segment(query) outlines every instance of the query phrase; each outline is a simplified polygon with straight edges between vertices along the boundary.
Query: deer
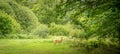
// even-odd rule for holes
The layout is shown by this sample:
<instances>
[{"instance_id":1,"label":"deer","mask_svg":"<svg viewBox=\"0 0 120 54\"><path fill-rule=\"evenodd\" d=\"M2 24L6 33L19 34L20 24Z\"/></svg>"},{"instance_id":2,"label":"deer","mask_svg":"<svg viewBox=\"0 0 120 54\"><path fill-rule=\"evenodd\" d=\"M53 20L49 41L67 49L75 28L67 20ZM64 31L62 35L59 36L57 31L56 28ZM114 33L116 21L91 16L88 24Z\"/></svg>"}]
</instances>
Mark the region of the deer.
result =
<instances>
[{"instance_id":1,"label":"deer","mask_svg":"<svg viewBox=\"0 0 120 54\"><path fill-rule=\"evenodd\" d=\"M63 39L63 37L59 38L61 39L56 39L54 42L55 44L60 43L62 43Z\"/></svg>"}]
</instances>

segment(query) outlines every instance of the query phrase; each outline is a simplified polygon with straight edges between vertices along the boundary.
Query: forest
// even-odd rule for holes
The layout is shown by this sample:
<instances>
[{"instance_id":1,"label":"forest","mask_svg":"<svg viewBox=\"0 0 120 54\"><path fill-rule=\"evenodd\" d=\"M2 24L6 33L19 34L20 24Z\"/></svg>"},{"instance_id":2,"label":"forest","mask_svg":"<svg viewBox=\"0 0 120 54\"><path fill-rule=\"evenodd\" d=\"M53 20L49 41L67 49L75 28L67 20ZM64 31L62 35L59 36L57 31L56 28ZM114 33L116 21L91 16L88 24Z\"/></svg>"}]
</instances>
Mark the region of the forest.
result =
<instances>
[{"instance_id":1,"label":"forest","mask_svg":"<svg viewBox=\"0 0 120 54\"><path fill-rule=\"evenodd\" d=\"M120 52L120 0L0 0L0 54L119 54Z\"/></svg>"}]
</instances>

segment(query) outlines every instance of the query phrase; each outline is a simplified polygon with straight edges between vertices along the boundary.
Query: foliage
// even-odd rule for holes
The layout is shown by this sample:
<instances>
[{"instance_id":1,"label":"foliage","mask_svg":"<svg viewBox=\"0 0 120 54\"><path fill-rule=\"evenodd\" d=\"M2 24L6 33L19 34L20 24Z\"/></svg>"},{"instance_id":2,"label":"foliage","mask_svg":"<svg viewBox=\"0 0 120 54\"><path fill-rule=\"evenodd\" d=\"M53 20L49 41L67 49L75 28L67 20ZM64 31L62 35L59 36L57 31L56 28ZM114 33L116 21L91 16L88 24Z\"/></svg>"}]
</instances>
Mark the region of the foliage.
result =
<instances>
[{"instance_id":1,"label":"foliage","mask_svg":"<svg viewBox=\"0 0 120 54\"><path fill-rule=\"evenodd\" d=\"M46 38L44 37L48 36L48 26L43 24L39 24L41 25L37 26L37 28L36 28L31 31L32 34L37 35L40 37Z\"/></svg>"},{"instance_id":2,"label":"foliage","mask_svg":"<svg viewBox=\"0 0 120 54\"><path fill-rule=\"evenodd\" d=\"M79 29L74 29L70 30L69 36L75 37L78 38L85 39L86 37L86 35L84 31Z\"/></svg>"},{"instance_id":3,"label":"foliage","mask_svg":"<svg viewBox=\"0 0 120 54\"><path fill-rule=\"evenodd\" d=\"M63 25L58 25L54 23L51 23L51 27L49 29L49 34L54 35L60 35L67 36L69 33L69 29L72 29L70 28L69 28Z\"/></svg>"},{"instance_id":4,"label":"foliage","mask_svg":"<svg viewBox=\"0 0 120 54\"><path fill-rule=\"evenodd\" d=\"M4 1L0 0L0 10L4 11L5 12L10 15L15 17L15 14L12 8L9 4L8 2L7 4L7 0Z\"/></svg>"},{"instance_id":5,"label":"foliage","mask_svg":"<svg viewBox=\"0 0 120 54\"><path fill-rule=\"evenodd\" d=\"M37 18L31 10L26 7L25 7L13 2L10 3L10 4L13 9L15 14L16 14L16 18L15 19L20 23L24 30L29 31L34 28L34 27L38 25L38 21Z\"/></svg>"},{"instance_id":6,"label":"foliage","mask_svg":"<svg viewBox=\"0 0 120 54\"><path fill-rule=\"evenodd\" d=\"M38 20L34 13L28 8L19 4L14 1L10 0L5 0L4 2L3 0L0 6L0 9L10 15L13 16L16 21L20 24L24 31L28 31L27 32L34 28L34 26L37 26L38 24Z\"/></svg>"},{"instance_id":7,"label":"foliage","mask_svg":"<svg viewBox=\"0 0 120 54\"><path fill-rule=\"evenodd\" d=\"M88 52L90 54L97 54L95 53L102 54L115 54L119 53L119 49L120 47L118 43L118 39L116 38L112 39L114 38L103 38L95 37L93 38L88 38L90 39L86 40L85 39L80 41L76 41L72 44L75 44L71 47L74 47L81 51L85 51L84 54L88 54L85 52Z\"/></svg>"},{"instance_id":8,"label":"foliage","mask_svg":"<svg viewBox=\"0 0 120 54\"><path fill-rule=\"evenodd\" d=\"M25 0L22 2L22 1L18 3L22 3L24 5L28 7L35 13L38 18L39 22L41 22L41 23L50 25L50 23L55 22L57 24L62 24L67 23L69 19L62 19L64 18L56 17L57 15L58 17L56 10L55 12L56 4L60 1L58 0L59 1L55 0L33 0L29 1ZM26 5L26 3L28 4L30 5ZM31 6L31 4L32 4L32 5Z\"/></svg>"},{"instance_id":9,"label":"foliage","mask_svg":"<svg viewBox=\"0 0 120 54\"><path fill-rule=\"evenodd\" d=\"M119 13L120 15L119 9L120 11L120 5L119 7L120 1L116 0L111 1L105 0L99 1L101 0L60 0L60 4L59 2L56 6L56 10L54 11L56 11L58 15L57 17L65 18L67 16L71 21L69 22L73 23L73 24L78 26L78 29L82 30L81 29L85 32L86 35L85 36L88 40L90 37L94 37L99 36L101 38L108 38L112 37L114 40L114 38L118 38L120 41L120 36L119 32L120 34L119 28L120 22L117 21L120 20L119 16L120 17ZM78 45L77 47L80 49L81 47L78 46L82 45L78 42L77 41ZM105 48L107 49L111 48L109 47ZM120 52L117 52L113 50L114 52L118 53ZM105 43L102 42L104 45L106 42ZM93 47L90 48L92 48L96 47L94 46ZM119 50L117 48L117 47L115 49ZM79 40L82 39L81 37ZM95 45L93 44L95 43L90 43L92 44ZM75 37L78 38L78 36ZM116 43L119 44L119 42ZM96 44L97 42L95 41ZM112 44L107 44L110 45ZM98 41L100 41L99 39ZM103 45L102 47L104 47ZM107 50L106 52L108 52ZM70 15L67 15L68 14ZM89 47L89 44L88 45Z\"/></svg>"},{"instance_id":10,"label":"foliage","mask_svg":"<svg viewBox=\"0 0 120 54\"><path fill-rule=\"evenodd\" d=\"M19 33L20 33L21 30L22 32L20 24L15 21L17 20L13 20L15 19L6 13L1 11L0 12L0 35L10 34Z\"/></svg>"},{"instance_id":11,"label":"foliage","mask_svg":"<svg viewBox=\"0 0 120 54\"><path fill-rule=\"evenodd\" d=\"M118 51L120 40L120 5L120 1L116 0L76 0L0 0L0 15L0 24L1 27L0 32L1 38L3 38L5 37L1 37L5 34L11 34L15 33L16 35L7 35L10 36L5 38L26 38L28 38L30 34L32 38L33 37L45 37L50 35L53 36L69 36L78 41L73 41L74 43L73 45L77 47L75 48L81 49L81 47L85 49L83 52L86 50L86 51L91 53L91 54L95 54L99 52L101 54L110 54L108 51L111 51L112 53L112 54L116 54L120 52ZM17 31L19 30L23 30L23 31L19 33L24 33L25 35L21 34L17 35L18 32ZM103 48L106 51L104 52L103 53ZM110 50L113 49L115 50ZM40 22L40 26L39 24ZM86 54L85 52L84 54ZM91 49L91 52L90 51Z\"/></svg>"},{"instance_id":12,"label":"foliage","mask_svg":"<svg viewBox=\"0 0 120 54\"><path fill-rule=\"evenodd\" d=\"M114 36L119 37L118 32L119 34L119 30L118 26L119 27L118 25L120 24L118 21L115 21L120 19L119 16L119 8L118 4L120 3L118 0L111 1L103 0L102 1L96 0L59 0L62 1L58 4L57 5L56 11L58 14L58 16L60 16L64 18L64 17L68 15L65 15L69 13L69 16L68 17L72 20L72 24L73 22L74 24L79 26L79 24L81 28L84 29L84 30L86 33L88 37L89 37L95 34L96 32L99 36L103 37L106 37L112 35L110 36L116 37Z\"/></svg>"}]
</instances>

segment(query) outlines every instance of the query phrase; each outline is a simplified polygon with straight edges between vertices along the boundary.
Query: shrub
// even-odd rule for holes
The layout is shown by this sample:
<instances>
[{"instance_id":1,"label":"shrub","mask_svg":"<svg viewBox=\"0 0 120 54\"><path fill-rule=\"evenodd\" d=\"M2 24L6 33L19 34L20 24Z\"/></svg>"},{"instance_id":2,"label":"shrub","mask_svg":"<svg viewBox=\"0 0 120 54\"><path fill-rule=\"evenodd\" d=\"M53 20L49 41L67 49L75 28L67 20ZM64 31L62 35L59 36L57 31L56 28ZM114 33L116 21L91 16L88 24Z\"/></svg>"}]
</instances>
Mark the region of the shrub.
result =
<instances>
[{"instance_id":1,"label":"shrub","mask_svg":"<svg viewBox=\"0 0 120 54\"><path fill-rule=\"evenodd\" d=\"M0 2L0 10L4 11L8 14L15 17L15 14L12 8L9 4L10 3L8 3L4 1L2 2Z\"/></svg>"},{"instance_id":2,"label":"shrub","mask_svg":"<svg viewBox=\"0 0 120 54\"><path fill-rule=\"evenodd\" d=\"M53 23L51 23L51 27L49 29L49 34L54 35L68 35L69 33L69 28L65 28L67 27L63 25L57 25Z\"/></svg>"},{"instance_id":3,"label":"shrub","mask_svg":"<svg viewBox=\"0 0 120 54\"><path fill-rule=\"evenodd\" d=\"M20 5L15 2L9 2L10 5L13 9L16 16L15 19L20 23L24 30L25 29L27 31L29 31L34 28L38 25L38 20L34 13L28 8Z\"/></svg>"},{"instance_id":4,"label":"shrub","mask_svg":"<svg viewBox=\"0 0 120 54\"><path fill-rule=\"evenodd\" d=\"M29 34L8 34L5 36L0 38L4 39L2 38L7 39L35 39L40 37Z\"/></svg>"},{"instance_id":5,"label":"shrub","mask_svg":"<svg viewBox=\"0 0 120 54\"><path fill-rule=\"evenodd\" d=\"M12 17L4 12L0 11L0 34L3 35L7 34L20 33L21 30L22 32L20 24L16 22L16 20Z\"/></svg>"},{"instance_id":6,"label":"shrub","mask_svg":"<svg viewBox=\"0 0 120 54\"><path fill-rule=\"evenodd\" d=\"M86 54L86 52L90 54L97 54L95 53L100 54L118 54L119 52L119 48L120 48L119 44L118 39L113 38L101 38L97 37L93 37L91 38L87 39L89 40L86 39L78 41L75 41L72 46L77 48L78 50L83 51L84 51L84 54ZM112 40L114 39L114 41Z\"/></svg>"},{"instance_id":7,"label":"shrub","mask_svg":"<svg viewBox=\"0 0 120 54\"><path fill-rule=\"evenodd\" d=\"M41 37L45 38L48 34L48 26L43 24L38 25L40 26L36 26L38 27L34 29L30 32L34 35L39 35L37 36Z\"/></svg>"},{"instance_id":8,"label":"shrub","mask_svg":"<svg viewBox=\"0 0 120 54\"><path fill-rule=\"evenodd\" d=\"M86 35L84 31L79 29L72 29L69 34L69 36L75 37L78 38L82 38L80 39L84 38L82 39L86 38Z\"/></svg>"}]
</instances>

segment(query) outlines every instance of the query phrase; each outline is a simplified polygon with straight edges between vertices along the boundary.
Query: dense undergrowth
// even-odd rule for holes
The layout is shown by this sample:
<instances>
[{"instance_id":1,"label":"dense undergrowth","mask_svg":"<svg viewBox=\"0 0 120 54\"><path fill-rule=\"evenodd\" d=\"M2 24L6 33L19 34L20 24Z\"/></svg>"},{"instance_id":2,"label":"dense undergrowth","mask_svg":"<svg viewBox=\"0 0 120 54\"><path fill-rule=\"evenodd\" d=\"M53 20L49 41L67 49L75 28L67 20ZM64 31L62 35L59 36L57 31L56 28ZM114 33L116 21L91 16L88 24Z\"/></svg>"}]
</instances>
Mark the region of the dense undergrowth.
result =
<instances>
[{"instance_id":1,"label":"dense undergrowth","mask_svg":"<svg viewBox=\"0 0 120 54\"><path fill-rule=\"evenodd\" d=\"M120 53L119 48L120 48L118 39L116 38L102 38L94 37L96 38L92 38L80 40L75 40L73 43L73 45L70 45L75 48L79 51L83 52L85 54L119 54Z\"/></svg>"}]
</instances>

